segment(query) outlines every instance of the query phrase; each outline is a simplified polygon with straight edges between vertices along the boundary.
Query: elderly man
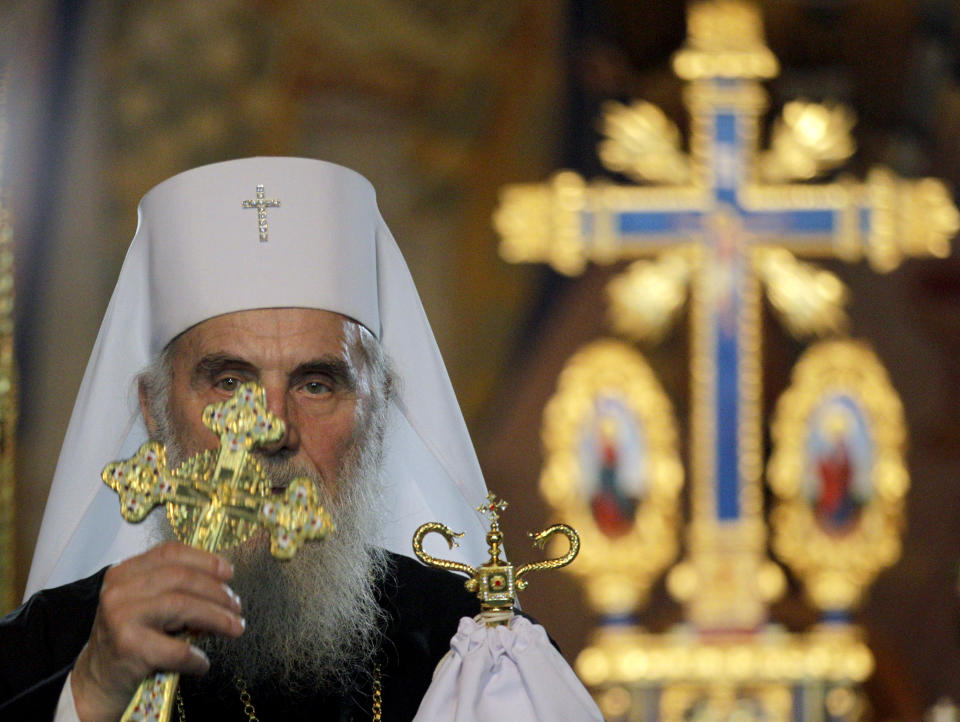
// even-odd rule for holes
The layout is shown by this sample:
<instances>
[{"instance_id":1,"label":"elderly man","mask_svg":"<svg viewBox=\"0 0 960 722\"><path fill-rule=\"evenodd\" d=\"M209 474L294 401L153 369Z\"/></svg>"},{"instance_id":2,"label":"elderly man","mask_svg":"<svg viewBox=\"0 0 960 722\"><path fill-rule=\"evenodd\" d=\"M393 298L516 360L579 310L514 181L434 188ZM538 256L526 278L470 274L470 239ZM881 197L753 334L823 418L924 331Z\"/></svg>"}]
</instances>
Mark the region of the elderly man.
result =
<instances>
[{"instance_id":1,"label":"elderly man","mask_svg":"<svg viewBox=\"0 0 960 722\"><path fill-rule=\"evenodd\" d=\"M410 275L378 212L372 187L354 172L325 162L287 158L254 158L205 166L176 176L153 189L141 202L139 223L88 367L63 447L35 555L27 593L45 588L0 624L0 718L51 719L117 720L142 677L157 669L184 673L174 719L412 719L461 618L479 611L459 578L408 559L413 529L435 519L467 532L459 558L474 565L484 559L483 522L473 510L487 494L468 435ZM98 480L104 463L129 455L148 436L164 443L174 464L218 443L199 418L206 404L227 398L246 380L261 383L270 410L285 422L285 436L255 452L277 494L296 476L312 478L336 524L336 532L288 562L275 561L262 535L221 556L175 543L162 516L137 527L121 520L115 495ZM173 634L185 630L199 633L193 644Z\"/></svg>"}]
</instances>

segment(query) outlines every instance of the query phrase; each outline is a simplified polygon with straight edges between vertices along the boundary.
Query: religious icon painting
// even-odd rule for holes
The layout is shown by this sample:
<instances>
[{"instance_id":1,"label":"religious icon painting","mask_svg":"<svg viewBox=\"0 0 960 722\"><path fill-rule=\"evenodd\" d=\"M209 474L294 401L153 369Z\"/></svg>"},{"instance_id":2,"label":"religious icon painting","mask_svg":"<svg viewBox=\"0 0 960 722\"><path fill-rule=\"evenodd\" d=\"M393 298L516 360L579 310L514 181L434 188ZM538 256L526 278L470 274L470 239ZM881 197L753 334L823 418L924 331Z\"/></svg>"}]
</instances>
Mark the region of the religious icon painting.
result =
<instances>
[{"instance_id":1,"label":"religious icon painting","mask_svg":"<svg viewBox=\"0 0 960 722\"><path fill-rule=\"evenodd\" d=\"M579 440L579 474L582 497L589 503L594 521L601 533L613 540L630 532L635 522L637 507L645 495L646 459L643 434L624 399L615 394L602 392L595 395L593 412L581 425Z\"/></svg>"},{"instance_id":2,"label":"religious icon painting","mask_svg":"<svg viewBox=\"0 0 960 722\"><path fill-rule=\"evenodd\" d=\"M806 433L805 463L802 495L813 511L815 519L822 530L829 534L840 536L855 532L860 520L860 510L869 503L874 493L869 471L873 468L873 450L865 410L856 398L842 391L825 397L811 412Z\"/></svg>"},{"instance_id":3,"label":"religious icon painting","mask_svg":"<svg viewBox=\"0 0 960 722\"><path fill-rule=\"evenodd\" d=\"M766 475L777 500L771 514L772 546L776 554L801 578L813 603L827 612L845 612L857 603L878 572L893 563L899 556L904 500L909 483L905 462L906 430L901 402L879 360L865 344L846 339L818 343L807 351L795 367L791 386L779 399L771 426L772 450Z\"/></svg>"},{"instance_id":4,"label":"religious icon painting","mask_svg":"<svg viewBox=\"0 0 960 722\"><path fill-rule=\"evenodd\" d=\"M560 377L557 390L545 409L543 433L546 460L541 477L541 492L557 515L579 530L583 542L578 562L570 570L590 579L587 592L598 611L614 615L629 614L644 600L652 582L677 553L679 494L683 479L672 406L645 359L634 347L620 341L600 340L583 347L569 360Z\"/></svg>"}]
</instances>

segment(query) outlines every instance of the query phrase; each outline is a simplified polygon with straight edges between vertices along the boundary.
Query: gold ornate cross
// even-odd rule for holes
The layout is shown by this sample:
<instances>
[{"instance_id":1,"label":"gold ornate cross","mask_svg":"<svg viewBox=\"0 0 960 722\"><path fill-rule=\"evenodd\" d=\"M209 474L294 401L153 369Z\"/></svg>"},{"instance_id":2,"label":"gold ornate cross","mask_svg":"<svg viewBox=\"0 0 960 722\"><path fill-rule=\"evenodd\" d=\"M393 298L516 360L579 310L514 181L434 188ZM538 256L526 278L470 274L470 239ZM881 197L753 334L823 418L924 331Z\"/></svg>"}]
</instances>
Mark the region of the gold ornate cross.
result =
<instances>
[{"instance_id":1,"label":"gold ornate cross","mask_svg":"<svg viewBox=\"0 0 960 722\"><path fill-rule=\"evenodd\" d=\"M259 236L259 241L264 242L268 241L267 232L267 223L266 208L271 207L280 207L280 199L265 199L264 187L262 183L256 186L256 200L242 200L242 208L257 208L257 213Z\"/></svg>"},{"instance_id":2,"label":"gold ornate cross","mask_svg":"<svg viewBox=\"0 0 960 722\"><path fill-rule=\"evenodd\" d=\"M477 511L490 520L492 524L498 524L500 513L506 510L509 506L508 502L502 499L498 499L494 493L490 492L487 497L487 502L477 507Z\"/></svg>"},{"instance_id":3,"label":"gold ornate cross","mask_svg":"<svg viewBox=\"0 0 960 722\"><path fill-rule=\"evenodd\" d=\"M216 552L242 543L261 527L269 531L272 555L289 560L306 540L323 538L335 528L326 510L320 505L314 481L302 476L291 481L281 499L270 495L270 485L258 461L248 455L252 447L280 439L284 433L283 422L267 410L265 392L257 383L246 383L227 401L205 407L202 422L220 436L220 448L197 453L174 470L167 469L166 448L157 442L147 442L129 459L106 465L101 479L119 494L123 518L131 522L140 522L158 505L167 503L167 515L179 539L191 546ZM158 673L143 680L122 719L168 721L180 674Z\"/></svg>"},{"instance_id":4,"label":"gold ornate cross","mask_svg":"<svg viewBox=\"0 0 960 722\"><path fill-rule=\"evenodd\" d=\"M704 629L749 629L765 623L768 595L755 583L757 578L777 578L778 568L767 559L762 478L763 443L761 342L763 290L793 336L832 335L844 329L846 289L837 277L801 259L831 257L853 262L865 257L877 271L891 271L907 256L947 256L960 219L946 186L934 179L903 180L884 167L873 168L864 183L843 177L823 183L810 182L820 174L839 168L854 151L851 114L837 107L803 102L789 102L773 127L770 149L761 149L767 95L760 82L778 74L778 62L764 42L757 3L735 0L690 3L688 44L673 57L676 75L689 83L684 94L691 121L689 153L681 149L681 133L659 109L647 102L605 105L600 158L608 170L629 176L638 183L589 182L573 171L560 172L547 184L514 184L503 189L494 224L502 237L500 253L509 262L546 262L567 275L581 274L590 260L603 265L626 259L635 262L607 286L614 329L634 340L658 341L679 317L690 295L692 531L687 565L678 577L696 581L670 585L683 592L691 620Z\"/></svg>"}]
</instances>

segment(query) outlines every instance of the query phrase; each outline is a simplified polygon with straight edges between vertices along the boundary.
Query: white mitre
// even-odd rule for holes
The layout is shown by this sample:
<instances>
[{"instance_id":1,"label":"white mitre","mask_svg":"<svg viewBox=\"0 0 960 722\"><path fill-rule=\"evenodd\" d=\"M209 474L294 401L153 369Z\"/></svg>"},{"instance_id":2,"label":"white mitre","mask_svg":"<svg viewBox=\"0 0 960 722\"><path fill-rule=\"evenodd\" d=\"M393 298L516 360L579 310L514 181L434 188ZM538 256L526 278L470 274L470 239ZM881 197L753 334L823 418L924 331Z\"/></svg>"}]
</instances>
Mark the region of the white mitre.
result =
<instances>
[{"instance_id":1,"label":"white mitre","mask_svg":"<svg viewBox=\"0 0 960 722\"><path fill-rule=\"evenodd\" d=\"M411 539L419 524L436 520L467 533L453 555L472 566L485 560L485 530L476 509L487 493L474 450L431 329L404 260L377 207L374 189L365 178L346 168L316 160L293 158L253 158L213 164L184 172L154 187L140 202L138 228L129 249L84 376L58 462L25 593L67 583L144 550L149 542L147 529L122 520L117 495L99 480L105 463L132 455L147 436L137 401L135 377L177 335L205 319L233 311L271 307L304 307L335 311L360 322L379 338L402 383L389 412L383 470L388 520L379 543L397 553L412 556ZM266 233L262 235L256 208L244 208L243 200L255 201L261 185L264 200L279 200L279 206L266 208Z\"/></svg>"}]
</instances>

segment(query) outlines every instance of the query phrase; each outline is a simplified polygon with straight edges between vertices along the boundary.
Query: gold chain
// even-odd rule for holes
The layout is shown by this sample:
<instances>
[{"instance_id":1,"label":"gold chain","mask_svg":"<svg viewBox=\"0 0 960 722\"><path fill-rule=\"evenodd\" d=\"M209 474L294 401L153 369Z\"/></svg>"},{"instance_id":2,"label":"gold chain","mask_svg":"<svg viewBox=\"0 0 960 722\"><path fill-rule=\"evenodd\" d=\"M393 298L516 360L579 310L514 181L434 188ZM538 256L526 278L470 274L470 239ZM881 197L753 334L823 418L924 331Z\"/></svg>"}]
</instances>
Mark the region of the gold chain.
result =
<instances>
[{"instance_id":1,"label":"gold chain","mask_svg":"<svg viewBox=\"0 0 960 722\"><path fill-rule=\"evenodd\" d=\"M244 712L248 718L248 722L259 722L258 717L257 719L255 709L243 678L238 676L236 680L236 687L240 695L240 700L244 707Z\"/></svg>"},{"instance_id":2,"label":"gold chain","mask_svg":"<svg viewBox=\"0 0 960 722\"><path fill-rule=\"evenodd\" d=\"M372 689L372 722L381 722L382 704L382 683L381 665L378 663L374 665L374 675Z\"/></svg>"},{"instance_id":3,"label":"gold chain","mask_svg":"<svg viewBox=\"0 0 960 722\"><path fill-rule=\"evenodd\" d=\"M183 699L178 685L176 692L176 701L177 709L179 717L179 722L186 722L186 717L184 709Z\"/></svg>"},{"instance_id":4,"label":"gold chain","mask_svg":"<svg viewBox=\"0 0 960 722\"><path fill-rule=\"evenodd\" d=\"M372 691L372 722L382 722L382 673L380 664L375 664ZM240 700L244 707L244 712L248 718L248 722L259 722L245 681L239 676L236 681L236 687L240 695ZM183 699L178 686L176 693L176 704L180 722L186 722Z\"/></svg>"}]
</instances>

